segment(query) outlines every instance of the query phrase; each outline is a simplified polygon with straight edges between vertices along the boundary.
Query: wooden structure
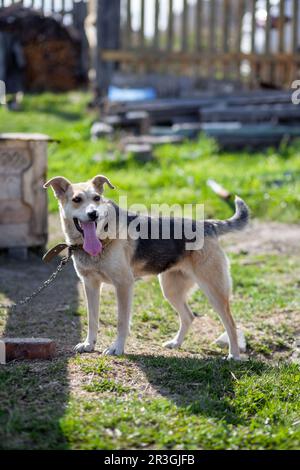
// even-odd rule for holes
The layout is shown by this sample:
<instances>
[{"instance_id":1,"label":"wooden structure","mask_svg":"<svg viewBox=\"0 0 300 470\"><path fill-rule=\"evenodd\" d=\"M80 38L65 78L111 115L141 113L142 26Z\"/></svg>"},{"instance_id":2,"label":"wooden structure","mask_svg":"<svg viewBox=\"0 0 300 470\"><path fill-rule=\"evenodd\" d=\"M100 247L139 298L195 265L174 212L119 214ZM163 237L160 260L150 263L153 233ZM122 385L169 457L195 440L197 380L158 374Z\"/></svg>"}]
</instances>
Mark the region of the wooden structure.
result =
<instances>
[{"instance_id":1,"label":"wooden structure","mask_svg":"<svg viewBox=\"0 0 300 470\"><path fill-rule=\"evenodd\" d=\"M112 103L107 109L107 114L103 116L103 123L108 124L114 129L127 130L127 136L121 140L125 150L131 145L157 145L163 143L173 143L180 142L185 138L196 138L202 132L215 139L221 148L234 149L247 147L251 149L273 146L278 146L282 141L287 142L300 136L300 108L292 103L292 91L280 90L253 90L233 93L200 93L196 96L191 98L179 98L158 99L146 101Z\"/></svg>"},{"instance_id":2,"label":"wooden structure","mask_svg":"<svg viewBox=\"0 0 300 470\"><path fill-rule=\"evenodd\" d=\"M90 65L89 46L86 33L85 23L88 13L88 0L11 0L0 0L0 17L2 13L2 27L0 24L0 31L11 31L20 41L24 49L25 61L28 67L26 79L27 85L31 82L32 86L25 86L29 90L40 91L44 89L43 85L46 80L42 78L33 80L31 75L35 76L39 71L38 61L41 65L40 70L40 77L45 69L47 63L50 70L47 75L52 75L51 80L54 85L47 88L62 91L85 85ZM4 26L3 18L7 10L11 17L15 15L13 8L21 8L25 11L7 27ZM25 10L28 16L35 14L36 22L26 19ZM73 74L75 79L67 79ZM18 26L14 30L14 25Z\"/></svg>"},{"instance_id":3,"label":"wooden structure","mask_svg":"<svg viewBox=\"0 0 300 470\"><path fill-rule=\"evenodd\" d=\"M178 3L171 0L151 0L151 10L148 2L142 0L138 2L130 0L98 0L98 54L100 70L98 76L98 83L106 88L114 64L123 71L149 72L154 71L190 74L194 76L236 80L240 80L250 87L255 87L263 83L275 87L289 87L292 81L297 78L300 63L299 20L300 0L278 0L276 17L274 11L274 2L265 0L265 7L261 8L262 2L258 0L182 0L183 7L181 11L176 10ZM263 37L259 48L257 44L259 37Z\"/></svg>"},{"instance_id":4,"label":"wooden structure","mask_svg":"<svg viewBox=\"0 0 300 470\"><path fill-rule=\"evenodd\" d=\"M0 134L0 249L9 249L10 253L26 256L28 247L43 247L47 241L47 195L43 187L45 180L47 168L47 144L49 140L48 136L41 134Z\"/></svg>"}]
</instances>

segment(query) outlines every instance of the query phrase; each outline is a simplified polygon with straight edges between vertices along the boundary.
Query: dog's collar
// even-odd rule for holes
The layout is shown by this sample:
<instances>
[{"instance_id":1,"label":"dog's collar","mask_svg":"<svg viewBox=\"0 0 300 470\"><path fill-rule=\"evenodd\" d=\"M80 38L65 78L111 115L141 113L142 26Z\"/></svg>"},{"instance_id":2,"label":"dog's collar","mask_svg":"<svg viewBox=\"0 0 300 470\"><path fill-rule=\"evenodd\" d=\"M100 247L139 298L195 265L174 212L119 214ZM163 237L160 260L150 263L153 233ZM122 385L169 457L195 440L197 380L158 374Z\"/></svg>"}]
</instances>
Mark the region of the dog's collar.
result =
<instances>
[{"instance_id":1,"label":"dog's collar","mask_svg":"<svg viewBox=\"0 0 300 470\"><path fill-rule=\"evenodd\" d=\"M59 255L63 250L68 249L68 257L72 256L73 252L77 251L78 250L83 250L83 246L82 244L74 245L69 245L65 243L59 243L47 251L44 255L42 259L43 261L47 263L51 261L54 257ZM112 240L107 239L109 240L103 241L102 239L101 242L103 246L103 251Z\"/></svg>"}]
</instances>

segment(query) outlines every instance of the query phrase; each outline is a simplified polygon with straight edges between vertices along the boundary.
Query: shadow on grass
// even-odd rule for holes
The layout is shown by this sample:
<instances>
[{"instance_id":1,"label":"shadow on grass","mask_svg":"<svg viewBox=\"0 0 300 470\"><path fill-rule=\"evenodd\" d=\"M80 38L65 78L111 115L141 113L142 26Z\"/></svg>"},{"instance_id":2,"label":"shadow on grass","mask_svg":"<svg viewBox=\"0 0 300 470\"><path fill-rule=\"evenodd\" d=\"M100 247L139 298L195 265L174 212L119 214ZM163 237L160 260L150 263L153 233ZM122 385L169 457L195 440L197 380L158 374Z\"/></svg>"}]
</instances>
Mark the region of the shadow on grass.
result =
<instances>
[{"instance_id":1,"label":"shadow on grass","mask_svg":"<svg viewBox=\"0 0 300 470\"><path fill-rule=\"evenodd\" d=\"M0 309L0 322L5 325L3 337L36 337L51 338L55 340L58 348L56 357L51 361L15 361L0 367L0 449L65 449L69 447L60 427L60 420L64 414L69 398L68 359L72 353L72 348L80 339L80 324L79 317L74 314L78 303L77 280L73 267L70 262L52 285L28 305L12 311L5 316L5 312ZM0 292L13 301L17 300L30 293L49 277L56 267L57 260L47 265L33 255L28 262L23 262L7 260L2 256L0 262Z\"/></svg>"},{"instance_id":2,"label":"shadow on grass","mask_svg":"<svg viewBox=\"0 0 300 470\"><path fill-rule=\"evenodd\" d=\"M266 369L267 365L260 362L236 362L219 359L211 359L142 355L131 355L127 357L137 365L145 374L150 383L158 393L172 401L178 406L184 408L191 414L199 414L220 419L230 424L243 424L244 420L241 416L240 411L233 406L234 388L237 378L246 375L260 376Z\"/></svg>"}]
</instances>

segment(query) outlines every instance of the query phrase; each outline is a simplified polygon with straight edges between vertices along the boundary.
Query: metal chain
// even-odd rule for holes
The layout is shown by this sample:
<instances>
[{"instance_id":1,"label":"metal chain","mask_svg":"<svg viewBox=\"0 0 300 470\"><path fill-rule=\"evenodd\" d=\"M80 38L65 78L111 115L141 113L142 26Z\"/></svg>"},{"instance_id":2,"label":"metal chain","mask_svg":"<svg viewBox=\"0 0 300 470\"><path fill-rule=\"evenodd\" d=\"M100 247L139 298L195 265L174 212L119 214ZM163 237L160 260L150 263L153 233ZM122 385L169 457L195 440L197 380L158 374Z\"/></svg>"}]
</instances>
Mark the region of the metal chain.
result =
<instances>
[{"instance_id":1,"label":"metal chain","mask_svg":"<svg viewBox=\"0 0 300 470\"><path fill-rule=\"evenodd\" d=\"M47 280L34 291L32 293L30 296L27 296L20 300L12 304L8 305L4 304L0 304L0 309L7 309L12 310L19 306L22 306L27 304L34 298L38 295L45 289L54 281L57 276L59 272L61 272L65 265L67 264L71 257L69 252L68 256L62 258L56 269L50 276Z\"/></svg>"}]
</instances>

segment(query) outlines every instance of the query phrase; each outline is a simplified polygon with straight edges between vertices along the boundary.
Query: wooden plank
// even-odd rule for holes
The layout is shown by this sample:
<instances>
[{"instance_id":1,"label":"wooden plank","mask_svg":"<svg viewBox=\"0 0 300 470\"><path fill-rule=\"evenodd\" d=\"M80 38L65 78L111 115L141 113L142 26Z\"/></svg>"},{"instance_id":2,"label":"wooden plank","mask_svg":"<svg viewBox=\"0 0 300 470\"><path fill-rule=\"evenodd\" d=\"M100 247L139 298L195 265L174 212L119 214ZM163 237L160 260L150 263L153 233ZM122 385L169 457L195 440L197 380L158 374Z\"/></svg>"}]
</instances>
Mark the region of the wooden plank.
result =
<instances>
[{"instance_id":1,"label":"wooden plank","mask_svg":"<svg viewBox=\"0 0 300 470\"><path fill-rule=\"evenodd\" d=\"M236 44L236 51L239 52L241 51L242 30L243 16L244 18L245 8L245 0L239 0L238 9L237 27Z\"/></svg>"},{"instance_id":2,"label":"wooden plank","mask_svg":"<svg viewBox=\"0 0 300 470\"><path fill-rule=\"evenodd\" d=\"M118 52L120 45L120 0L114 0L114 3L109 0L97 0L97 34L96 77L97 84L100 96L106 96L108 88L111 82L112 75L115 68L115 59L110 59L108 60L103 58L103 52L108 49Z\"/></svg>"},{"instance_id":3,"label":"wooden plank","mask_svg":"<svg viewBox=\"0 0 300 470\"><path fill-rule=\"evenodd\" d=\"M284 0L280 0L279 5L279 52L283 54L285 47L284 43L285 21L285 17ZM287 69L287 63L286 65L281 62L283 61L279 61L276 65L277 65L277 76L276 81L279 86L283 85L285 81Z\"/></svg>"},{"instance_id":4,"label":"wooden plank","mask_svg":"<svg viewBox=\"0 0 300 470\"><path fill-rule=\"evenodd\" d=\"M255 45L256 25L256 0L251 0L251 52L254 56L255 52ZM251 69L250 76L250 85L255 87L256 83L256 79L257 63L255 59L249 61Z\"/></svg>"},{"instance_id":5,"label":"wooden plank","mask_svg":"<svg viewBox=\"0 0 300 470\"><path fill-rule=\"evenodd\" d=\"M266 20L265 37L265 53L268 54L270 53L270 37L271 21L270 2L270 0L266 0L266 10L267 16Z\"/></svg>"},{"instance_id":6,"label":"wooden plank","mask_svg":"<svg viewBox=\"0 0 300 470\"><path fill-rule=\"evenodd\" d=\"M187 23L188 17L188 5L187 0L183 0L183 4L182 21L182 30L181 49L182 51L186 51L188 47L188 27Z\"/></svg>"},{"instance_id":7,"label":"wooden plank","mask_svg":"<svg viewBox=\"0 0 300 470\"><path fill-rule=\"evenodd\" d=\"M131 145L159 145L170 144L181 143L184 139L184 137L179 135L173 135L171 132L170 134L160 135L149 135L133 136L129 136L122 140L121 144L125 146L130 144Z\"/></svg>"},{"instance_id":8,"label":"wooden plank","mask_svg":"<svg viewBox=\"0 0 300 470\"><path fill-rule=\"evenodd\" d=\"M155 0L155 6L154 25L154 32L153 45L155 49L158 49L159 47L159 24L159 14L160 4L159 0Z\"/></svg>"},{"instance_id":9,"label":"wooden plank","mask_svg":"<svg viewBox=\"0 0 300 470\"><path fill-rule=\"evenodd\" d=\"M202 49L203 45L202 41L203 39L202 30L204 22L203 21L203 11L204 13L203 4L203 0L197 0L196 8L195 23L195 48L198 52Z\"/></svg>"},{"instance_id":10,"label":"wooden plank","mask_svg":"<svg viewBox=\"0 0 300 470\"><path fill-rule=\"evenodd\" d=\"M215 73L215 68L216 62L215 58L216 50L216 30L215 26L216 18L216 0L210 0L209 5L210 3L209 18L209 37L208 35L209 44L205 52L209 56L208 60L205 64L205 66L207 62L207 74L214 78ZM202 54L202 59L204 59L203 56Z\"/></svg>"},{"instance_id":11,"label":"wooden plank","mask_svg":"<svg viewBox=\"0 0 300 470\"><path fill-rule=\"evenodd\" d=\"M215 27L216 15L216 4L215 0L210 0L209 5L210 3L210 8L209 27L209 49L212 56L215 53L216 45Z\"/></svg>"},{"instance_id":12,"label":"wooden plank","mask_svg":"<svg viewBox=\"0 0 300 470\"><path fill-rule=\"evenodd\" d=\"M284 0L280 0L279 7L279 52L282 53L284 52L284 39L285 21L284 2Z\"/></svg>"},{"instance_id":13,"label":"wooden plank","mask_svg":"<svg viewBox=\"0 0 300 470\"><path fill-rule=\"evenodd\" d=\"M295 106L292 104L284 104L276 105L278 104L260 105L259 104L253 105L246 105L246 104L234 106L233 107L231 102L231 106L225 106L221 108L220 106L205 108L200 109L201 122L241 122L246 123L268 121L275 119L281 122L300 122L300 107Z\"/></svg>"},{"instance_id":14,"label":"wooden plank","mask_svg":"<svg viewBox=\"0 0 300 470\"><path fill-rule=\"evenodd\" d=\"M132 28L131 19L132 21L131 14L131 0L127 0L126 7L126 18L125 37L125 47L130 48L132 45L131 41L132 39Z\"/></svg>"},{"instance_id":15,"label":"wooden plank","mask_svg":"<svg viewBox=\"0 0 300 470\"><path fill-rule=\"evenodd\" d=\"M223 0L223 52L224 54L228 54L230 47L229 41L230 37L229 38L230 32L230 0ZM224 58L223 65L223 77L225 78L229 76L230 74L230 66L231 60L230 62L225 59Z\"/></svg>"},{"instance_id":16,"label":"wooden plank","mask_svg":"<svg viewBox=\"0 0 300 470\"><path fill-rule=\"evenodd\" d=\"M230 8L230 4L229 0L223 0L223 51L224 53L228 53L229 49L229 22Z\"/></svg>"},{"instance_id":17,"label":"wooden plank","mask_svg":"<svg viewBox=\"0 0 300 470\"><path fill-rule=\"evenodd\" d=\"M298 52L298 46L299 28L299 16L298 18L299 12L299 0L293 0L293 52L296 53Z\"/></svg>"},{"instance_id":18,"label":"wooden plank","mask_svg":"<svg viewBox=\"0 0 300 470\"><path fill-rule=\"evenodd\" d=\"M242 32L242 28L243 20L245 9L245 0L240 0L238 5L237 22L237 32L236 37L235 52L239 53L241 52ZM241 72L241 63L238 59L237 64L237 77L240 78Z\"/></svg>"},{"instance_id":19,"label":"wooden plank","mask_svg":"<svg viewBox=\"0 0 300 470\"><path fill-rule=\"evenodd\" d=\"M173 30L173 0L169 0L169 8L168 17L167 36L167 48L170 52L174 47Z\"/></svg>"},{"instance_id":20,"label":"wooden plank","mask_svg":"<svg viewBox=\"0 0 300 470\"><path fill-rule=\"evenodd\" d=\"M266 16L265 37L265 53L266 55L270 55L270 42L271 20L271 12L270 8L271 6L271 2L270 0L266 0L266 12L267 18ZM271 76L272 64L269 62L265 64L263 64L260 74L260 78L262 82L271 83Z\"/></svg>"},{"instance_id":21,"label":"wooden plank","mask_svg":"<svg viewBox=\"0 0 300 470\"><path fill-rule=\"evenodd\" d=\"M208 61L212 59L211 51L203 51L201 55L194 51L159 51L147 50L139 51L137 50L131 51L120 49L112 50L108 49L104 49L102 53L102 59L109 61L132 62L147 61L155 63L163 62L167 61L177 63L190 63L192 62L201 64L203 60ZM292 60L294 60L294 55L290 53L278 53L271 56L263 54L252 54L231 52L223 53L216 52L212 57L217 61L230 61L243 60L256 61L259 63L264 63L262 62L277 60L288 63Z\"/></svg>"},{"instance_id":22,"label":"wooden plank","mask_svg":"<svg viewBox=\"0 0 300 470\"><path fill-rule=\"evenodd\" d=\"M145 0L141 0L140 20L139 41L139 46L142 47L144 46L145 38Z\"/></svg>"},{"instance_id":23,"label":"wooden plank","mask_svg":"<svg viewBox=\"0 0 300 470\"><path fill-rule=\"evenodd\" d=\"M253 55L255 52L255 44L256 26L256 0L252 0L251 3L251 18L252 16L251 25L252 25L251 32L251 51Z\"/></svg>"}]
</instances>

